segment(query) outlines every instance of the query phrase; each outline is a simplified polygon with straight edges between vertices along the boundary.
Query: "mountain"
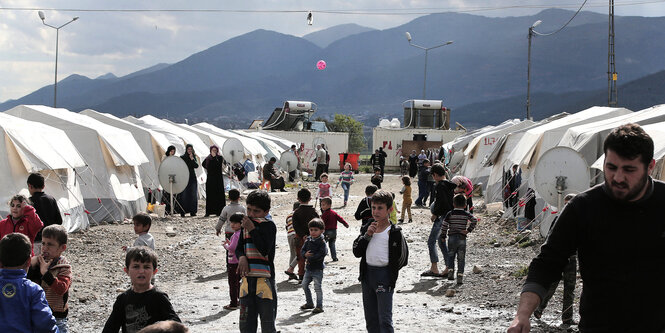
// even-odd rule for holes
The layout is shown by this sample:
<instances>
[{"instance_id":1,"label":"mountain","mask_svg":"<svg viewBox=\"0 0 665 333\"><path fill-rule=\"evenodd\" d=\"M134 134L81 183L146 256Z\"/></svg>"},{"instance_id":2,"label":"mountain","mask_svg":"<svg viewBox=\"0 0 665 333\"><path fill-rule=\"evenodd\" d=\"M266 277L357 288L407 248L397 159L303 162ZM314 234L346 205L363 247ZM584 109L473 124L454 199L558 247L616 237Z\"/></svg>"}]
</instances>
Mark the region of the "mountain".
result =
<instances>
[{"instance_id":1,"label":"mountain","mask_svg":"<svg viewBox=\"0 0 665 333\"><path fill-rule=\"evenodd\" d=\"M375 29L370 28L362 26L355 24L343 24L311 33L303 36L302 38L309 41L313 43L321 48L325 48L335 41L353 35L369 31L374 31Z\"/></svg>"},{"instance_id":2,"label":"mountain","mask_svg":"<svg viewBox=\"0 0 665 333\"><path fill-rule=\"evenodd\" d=\"M251 119L268 117L273 109L287 100L309 100L317 103L320 117L342 112L351 115L371 126L376 117L401 117L402 101L423 97L424 51L409 45L403 33L410 32L413 38L412 43L431 47L452 39L455 43L428 51L426 98L443 99L446 106L463 111L464 122L483 124L496 123L494 117L505 119L524 113L523 96L526 90L527 30L537 20L543 20L537 31L544 33L554 31L571 17L572 11L550 9L531 16L492 18L468 14L444 13L423 16L395 28L361 32L342 37L341 29L331 28L307 39L265 30L258 30L227 40L170 65L163 64L116 79L92 79L74 75L58 83L58 105L76 111L88 108L121 116L150 114L175 120L207 121L223 127L234 125L245 128ZM583 11L562 32L549 36L536 36L532 42L532 71L531 84L534 109L550 110L562 104L562 96L578 102L591 91L602 91L607 85L607 16ZM616 61L620 84L662 71L665 67L660 57L665 53L665 17L616 17ZM52 86L47 86L17 100L0 104L1 111L19 104L52 104ZM326 36L335 34L339 37L323 49L310 40L320 42ZM323 59L329 64L325 70L316 70L316 61ZM620 102L624 101L624 92L619 89ZM503 105L503 109L492 107L492 103ZM662 90L663 85L651 87Z\"/></svg>"},{"instance_id":3,"label":"mountain","mask_svg":"<svg viewBox=\"0 0 665 333\"><path fill-rule=\"evenodd\" d=\"M471 104L451 110L451 123L458 122L469 128L477 128L489 124L497 124L507 119L517 118L524 119L526 115L526 98L524 94L494 101ZM590 107L607 105L607 89L602 89L593 91L573 92L560 94L538 93L531 95L531 112L534 120L540 120L557 113L564 112L573 113ZM618 105L634 111L642 110L655 105L665 104L665 70L618 86Z\"/></svg>"}]
</instances>

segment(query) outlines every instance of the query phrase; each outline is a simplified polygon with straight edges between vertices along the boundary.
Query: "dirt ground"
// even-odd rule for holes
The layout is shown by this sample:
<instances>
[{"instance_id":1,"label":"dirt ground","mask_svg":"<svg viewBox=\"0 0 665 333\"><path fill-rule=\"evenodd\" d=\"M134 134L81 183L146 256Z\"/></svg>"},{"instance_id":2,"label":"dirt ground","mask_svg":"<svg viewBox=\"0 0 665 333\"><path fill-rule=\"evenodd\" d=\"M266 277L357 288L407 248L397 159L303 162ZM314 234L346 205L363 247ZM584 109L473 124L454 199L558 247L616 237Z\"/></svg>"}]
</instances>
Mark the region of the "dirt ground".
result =
<instances>
[{"instance_id":1,"label":"dirt ground","mask_svg":"<svg viewBox=\"0 0 665 333\"><path fill-rule=\"evenodd\" d=\"M498 218L496 212L486 212L481 198L474 198L480 220L477 229L468 236L465 282L460 286L446 279L419 276L430 266L426 243L431 226L428 209L413 208L413 223L402 224L410 249L409 265L401 269L394 296L393 319L396 331L434 332L442 329L448 332L505 332L513 318L523 280L517 273L526 266L538 251L539 237L534 236L536 245L521 248L510 244L516 234L514 222ZM226 311L222 307L229 303L225 255L221 238L216 236L214 226L218 217L204 218L201 207L197 217L154 219L151 233L155 238L159 262L156 286L167 293L182 321L194 332L238 332L238 311ZM339 225L337 245L339 261L332 263L327 256L323 279L324 313L316 314L298 309L304 302L304 293L296 281L288 281L285 274L289 253L285 229L285 219L296 197L296 189L291 189L286 193L271 193L272 207L270 211L277 226L276 275L278 302L277 329L283 332L313 332L319 330L334 332L364 332L364 321L360 285L358 281L359 261L351 252L352 243L359 231L360 223L354 219L353 214L369 182L369 175L356 175L356 182L352 187L348 206L340 209L342 189L336 189L332 207L350 223L350 229ZM129 287L129 279L123 271L124 259L123 245L131 245L135 237L131 223L96 226L80 233L72 234L65 255L72 264L75 276L71 287L69 324L71 332L99 332L109 315L117 295ZM576 330L560 326L561 294L558 290L541 320L532 320L533 332L563 332ZM396 193L397 207L401 209L400 184L399 175L387 174L383 188ZM167 226L173 226L178 234L170 238L164 233ZM577 314L581 286L579 278L574 309ZM456 292L451 298L444 295L449 288ZM413 185L413 197L417 198L417 184ZM480 273L471 272L475 265L482 269ZM307 183L312 190L315 183Z\"/></svg>"}]
</instances>

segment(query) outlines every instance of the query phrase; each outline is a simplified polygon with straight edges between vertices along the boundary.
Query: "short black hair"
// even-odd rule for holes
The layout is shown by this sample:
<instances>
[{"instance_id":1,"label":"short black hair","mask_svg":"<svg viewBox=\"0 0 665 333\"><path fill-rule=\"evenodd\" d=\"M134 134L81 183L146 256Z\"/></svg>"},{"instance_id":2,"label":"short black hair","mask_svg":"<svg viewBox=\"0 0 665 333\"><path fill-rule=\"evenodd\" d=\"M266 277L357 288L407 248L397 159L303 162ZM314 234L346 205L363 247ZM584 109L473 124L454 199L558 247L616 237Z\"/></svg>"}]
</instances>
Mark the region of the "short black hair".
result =
<instances>
[{"instance_id":1,"label":"short black hair","mask_svg":"<svg viewBox=\"0 0 665 333\"><path fill-rule=\"evenodd\" d=\"M463 208L466 206L467 200L464 194L458 193L453 198L453 206L456 208Z\"/></svg>"},{"instance_id":2,"label":"short black hair","mask_svg":"<svg viewBox=\"0 0 665 333\"><path fill-rule=\"evenodd\" d=\"M402 179L403 184L406 185L411 185L411 178L408 176L403 176Z\"/></svg>"},{"instance_id":3,"label":"short black hair","mask_svg":"<svg viewBox=\"0 0 665 333\"><path fill-rule=\"evenodd\" d=\"M308 224L308 228L317 228L323 230L325 229L325 225L323 221L319 218L313 218Z\"/></svg>"},{"instance_id":4,"label":"short black hair","mask_svg":"<svg viewBox=\"0 0 665 333\"><path fill-rule=\"evenodd\" d=\"M138 332L141 333L186 333L190 332L188 328L184 325L182 323L171 320L166 321L160 321L145 327Z\"/></svg>"},{"instance_id":5,"label":"short black hair","mask_svg":"<svg viewBox=\"0 0 665 333\"><path fill-rule=\"evenodd\" d=\"M297 201L293 203L293 210L296 210L299 206L300 208L300 202Z\"/></svg>"},{"instance_id":6,"label":"short black hair","mask_svg":"<svg viewBox=\"0 0 665 333\"><path fill-rule=\"evenodd\" d=\"M235 212L237 213L233 213L229 218L229 221L232 222L237 223L241 223L243 218L246 215L240 212Z\"/></svg>"},{"instance_id":7,"label":"short black hair","mask_svg":"<svg viewBox=\"0 0 665 333\"><path fill-rule=\"evenodd\" d=\"M20 194L16 194L18 195L14 195L9 201L8 203L11 207L11 203L14 201L18 201L20 203L27 202L27 198L24 195Z\"/></svg>"},{"instance_id":8,"label":"short black hair","mask_svg":"<svg viewBox=\"0 0 665 333\"><path fill-rule=\"evenodd\" d=\"M229 198L231 201L235 201L239 199L240 197L240 191L237 189L232 189L228 191Z\"/></svg>"},{"instance_id":9,"label":"short black hair","mask_svg":"<svg viewBox=\"0 0 665 333\"><path fill-rule=\"evenodd\" d=\"M631 123L620 126L611 131L605 139L603 149L605 154L607 154L608 150L611 150L623 158L632 160L639 157L643 164L647 165L653 160L654 147L654 143L651 137L638 124Z\"/></svg>"},{"instance_id":10,"label":"short black hair","mask_svg":"<svg viewBox=\"0 0 665 333\"><path fill-rule=\"evenodd\" d=\"M59 245L67 244L68 239L68 235L66 229L61 225L57 224L53 224L46 227L42 230L42 238L48 238L55 239Z\"/></svg>"},{"instance_id":11,"label":"short black hair","mask_svg":"<svg viewBox=\"0 0 665 333\"><path fill-rule=\"evenodd\" d=\"M278 160L274 157L271 157L269 161L270 162L275 162Z\"/></svg>"},{"instance_id":12,"label":"short black hair","mask_svg":"<svg viewBox=\"0 0 665 333\"><path fill-rule=\"evenodd\" d=\"M329 197L325 197L321 199L321 203L325 202L329 205L332 205L332 199Z\"/></svg>"},{"instance_id":13,"label":"short black hair","mask_svg":"<svg viewBox=\"0 0 665 333\"><path fill-rule=\"evenodd\" d=\"M439 176L445 176L445 169L443 165L439 163L438 163L436 164L435 164L431 167L430 172Z\"/></svg>"},{"instance_id":14,"label":"short black hair","mask_svg":"<svg viewBox=\"0 0 665 333\"><path fill-rule=\"evenodd\" d=\"M367 185L365 189L365 194L368 196L370 196L374 194L378 189L379 188L375 185Z\"/></svg>"},{"instance_id":15,"label":"short black hair","mask_svg":"<svg viewBox=\"0 0 665 333\"><path fill-rule=\"evenodd\" d=\"M375 172L379 172L382 170L378 167L374 167L373 170Z\"/></svg>"},{"instance_id":16,"label":"short black hair","mask_svg":"<svg viewBox=\"0 0 665 333\"><path fill-rule=\"evenodd\" d=\"M423 159L422 163L425 164L426 163L430 163L430 160L426 158L424 159Z\"/></svg>"},{"instance_id":17,"label":"short black hair","mask_svg":"<svg viewBox=\"0 0 665 333\"><path fill-rule=\"evenodd\" d=\"M299 190L297 194L297 197L300 202L307 202L311 200L311 193L307 188L303 188Z\"/></svg>"},{"instance_id":18,"label":"short black hair","mask_svg":"<svg viewBox=\"0 0 665 333\"><path fill-rule=\"evenodd\" d=\"M41 174L37 172L33 172L32 174L31 172L27 179L27 184L32 185L34 188L39 189L43 189L45 186L44 178Z\"/></svg>"},{"instance_id":19,"label":"short black hair","mask_svg":"<svg viewBox=\"0 0 665 333\"><path fill-rule=\"evenodd\" d=\"M393 204L393 197L391 193L384 190L378 190L377 192L373 194L372 199L372 203L382 204L386 204L386 208L391 208Z\"/></svg>"},{"instance_id":20,"label":"short black hair","mask_svg":"<svg viewBox=\"0 0 665 333\"><path fill-rule=\"evenodd\" d=\"M153 270L157 268L158 256L153 250L148 247L144 246L138 246L129 248L126 254L125 262L126 268L130 268L129 267L132 261L136 261L142 263L146 263L150 262L153 266Z\"/></svg>"},{"instance_id":21,"label":"short black hair","mask_svg":"<svg viewBox=\"0 0 665 333\"><path fill-rule=\"evenodd\" d=\"M134 224L138 224L144 226L148 226L148 230L149 230L152 222L152 218L147 213L143 212L138 212L132 219L132 220Z\"/></svg>"},{"instance_id":22,"label":"short black hair","mask_svg":"<svg viewBox=\"0 0 665 333\"><path fill-rule=\"evenodd\" d=\"M260 190L254 190L247 196L246 200L246 204L254 206L259 208L264 211L268 211L271 206L271 200L268 192Z\"/></svg>"},{"instance_id":23,"label":"short black hair","mask_svg":"<svg viewBox=\"0 0 665 333\"><path fill-rule=\"evenodd\" d=\"M25 264L28 259L30 258L32 250L32 245L29 238L25 235L20 233L11 233L4 236L0 242L0 264L5 268L19 267Z\"/></svg>"}]
</instances>

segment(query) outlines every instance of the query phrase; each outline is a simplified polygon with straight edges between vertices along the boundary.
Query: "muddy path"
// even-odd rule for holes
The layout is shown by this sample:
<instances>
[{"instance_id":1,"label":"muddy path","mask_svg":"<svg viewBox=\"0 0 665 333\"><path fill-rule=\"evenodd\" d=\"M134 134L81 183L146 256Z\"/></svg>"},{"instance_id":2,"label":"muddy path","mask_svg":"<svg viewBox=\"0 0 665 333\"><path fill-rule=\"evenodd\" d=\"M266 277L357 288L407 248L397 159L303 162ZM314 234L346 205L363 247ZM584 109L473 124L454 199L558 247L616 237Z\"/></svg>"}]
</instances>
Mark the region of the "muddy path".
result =
<instances>
[{"instance_id":1,"label":"muddy path","mask_svg":"<svg viewBox=\"0 0 665 333\"><path fill-rule=\"evenodd\" d=\"M535 239L535 245L522 248L510 244L515 237L514 224L498 218L496 213L478 209L477 216L481 219L476 230L468 237L465 282L460 286L446 279L419 276L430 266L426 242L431 226L428 209L412 208L414 223L402 224L410 249L409 265L401 270L394 297L393 320L397 331L435 332L442 329L448 332L505 332L514 315L523 279L518 273L537 253L539 239ZM227 311L221 308L229 302L224 250L214 230L217 217L204 218L201 208L197 217L154 219L151 233L155 238L159 262L156 286L167 293L180 317L193 332L238 332L238 311ZM284 225L286 217L296 197L295 190L284 193L271 193L272 205L271 212L278 229L275 264L278 301L277 329L283 332L313 332L319 330L334 332L364 332L361 288L358 280L359 260L353 257L351 247L360 227L353 214L369 180L368 175L357 175L347 207L339 209L341 198L334 199L333 208L351 224L349 229L339 226L337 245L339 262L332 262L327 258L323 281L324 313L316 314L298 309L304 302L303 290L295 281L288 281L285 273L289 252ZM84 232L70 235L69 247L65 254L72 264L75 275L71 289L69 323L72 332L100 332L111 310L113 303L119 293L129 288L129 279L123 271L124 253L120 246L131 245L135 237L131 223L96 226ZM532 321L533 332L567 332L566 327L560 327L561 291L552 300L541 321ZM387 175L383 187L397 193L397 206L401 208L399 175ZM167 225L175 228L176 236L168 237L165 232ZM575 311L578 307L580 286L578 281ZM450 288L456 293L451 298L445 295ZM474 266L481 268L479 273L472 272ZM417 185L413 185L414 197L417 192ZM341 187L334 194L342 194ZM476 202L482 202L482 198L474 198Z\"/></svg>"}]
</instances>

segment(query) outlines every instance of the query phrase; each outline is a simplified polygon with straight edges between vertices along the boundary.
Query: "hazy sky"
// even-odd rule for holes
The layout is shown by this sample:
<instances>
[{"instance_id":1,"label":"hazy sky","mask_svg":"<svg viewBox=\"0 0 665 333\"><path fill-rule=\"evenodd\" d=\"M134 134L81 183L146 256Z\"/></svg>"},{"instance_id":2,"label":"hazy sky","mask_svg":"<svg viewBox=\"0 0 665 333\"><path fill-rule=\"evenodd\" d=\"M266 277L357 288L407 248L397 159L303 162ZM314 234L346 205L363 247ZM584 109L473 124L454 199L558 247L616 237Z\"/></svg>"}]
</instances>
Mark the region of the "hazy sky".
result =
<instances>
[{"instance_id":1,"label":"hazy sky","mask_svg":"<svg viewBox=\"0 0 665 333\"><path fill-rule=\"evenodd\" d=\"M53 83L54 75L56 30L43 25L38 16L38 10L44 10L47 23L58 26L79 15L78 20L60 30L58 69L58 81L74 73L94 78L110 72L120 76L160 63L175 63L196 52L201 51L233 37L261 28L299 36L340 24L353 23L379 29L394 27L428 13L452 11L487 16L517 16L533 14L546 8L554 7L576 10L584 0L325 0L298 1L294 0L200 0L194 1L154 0L131 1L123 0L106 1L74 0L22 0L8 1L0 0L0 101L18 98L43 86ZM665 0L615 0L615 15L665 16ZM607 13L608 0L588 0L585 10ZM306 11L313 11L314 24L310 26L306 24ZM125 10L162 10L158 11L129 11ZM172 11L168 10L201 10L197 11Z\"/></svg>"}]
</instances>

